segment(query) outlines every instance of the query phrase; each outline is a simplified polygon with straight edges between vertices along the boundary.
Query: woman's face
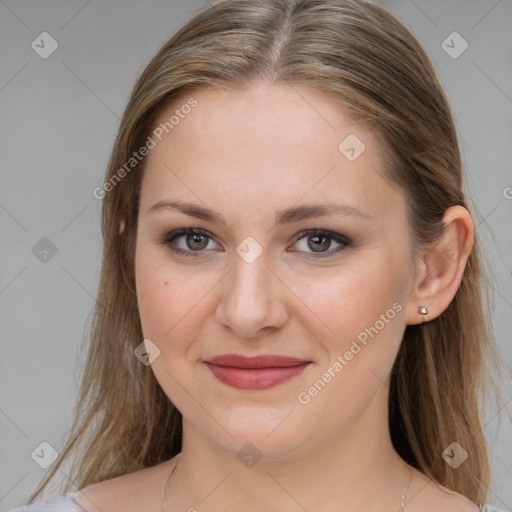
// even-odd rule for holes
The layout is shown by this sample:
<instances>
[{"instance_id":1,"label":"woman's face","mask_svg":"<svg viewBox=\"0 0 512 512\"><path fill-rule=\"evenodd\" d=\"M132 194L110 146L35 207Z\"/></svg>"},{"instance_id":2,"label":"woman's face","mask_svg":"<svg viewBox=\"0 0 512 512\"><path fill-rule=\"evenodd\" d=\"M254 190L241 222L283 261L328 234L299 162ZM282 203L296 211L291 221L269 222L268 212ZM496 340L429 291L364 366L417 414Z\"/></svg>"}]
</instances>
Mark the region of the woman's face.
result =
<instances>
[{"instance_id":1,"label":"woman's face","mask_svg":"<svg viewBox=\"0 0 512 512\"><path fill-rule=\"evenodd\" d=\"M406 324L406 309L413 283L411 232L406 219L407 204L403 195L382 178L383 170L375 137L352 120L337 104L317 92L280 85L264 86L233 92L206 87L179 101L161 119L162 124L176 117L153 137L141 190L135 264L137 297L144 336L161 351L151 368L167 396L183 414L185 436L196 436L235 452L249 442L271 460L313 450L338 436L364 435L370 441L386 430L388 379ZM196 234L177 233L185 228L195 228Z\"/></svg>"}]
</instances>

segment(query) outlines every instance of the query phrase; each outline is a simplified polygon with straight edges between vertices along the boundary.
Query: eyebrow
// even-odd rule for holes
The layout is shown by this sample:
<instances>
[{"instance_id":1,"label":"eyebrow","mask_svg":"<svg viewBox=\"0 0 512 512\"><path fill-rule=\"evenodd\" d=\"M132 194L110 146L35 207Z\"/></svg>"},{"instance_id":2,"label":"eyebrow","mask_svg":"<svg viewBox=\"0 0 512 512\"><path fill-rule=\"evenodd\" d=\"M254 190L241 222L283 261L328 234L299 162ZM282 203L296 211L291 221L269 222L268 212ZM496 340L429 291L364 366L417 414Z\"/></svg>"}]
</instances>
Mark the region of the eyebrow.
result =
<instances>
[{"instance_id":1,"label":"eyebrow","mask_svg":"<svg viewBox=\"0 0 512 512\"><path fill-rule=\"evenodd\" d=\"M354 206L334 203L328 203L319 205L305 205L277 211L275 219L276 224L288 224L300 221L305 219L323 216L356 216L370 221L373 218L368 213ZM154 204L147 210L146 215L162 210L171 209L177 210L187 215L204 220L225 224L225 221L221 215L213 210L198 204L185 202L176 200L163 200Z\"/></svg>"}]
</instances>

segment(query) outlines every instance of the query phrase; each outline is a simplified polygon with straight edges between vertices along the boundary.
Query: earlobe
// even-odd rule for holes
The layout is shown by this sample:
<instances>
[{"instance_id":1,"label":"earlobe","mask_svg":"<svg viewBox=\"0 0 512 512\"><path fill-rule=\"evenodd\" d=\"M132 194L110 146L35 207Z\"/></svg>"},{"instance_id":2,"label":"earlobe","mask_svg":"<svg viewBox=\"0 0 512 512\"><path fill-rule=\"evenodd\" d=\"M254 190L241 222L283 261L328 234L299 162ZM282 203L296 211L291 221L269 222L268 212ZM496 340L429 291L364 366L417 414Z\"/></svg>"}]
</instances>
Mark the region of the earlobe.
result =
<instances>
[{"instance_id":1,"label":"earlobe","mask_svg":"<svg viewBox=\"0 0 512 512\"><path fill-rule=\"evenodd\" d=\"M406 319L408 325L420 324L438 317L451 303L460 285L466 264L474 243L474 225L470 214L466 208L458 205L447 209L443 217L445 229L443 234L423 255L422 270L414 290L410 295Z\"/></svg>"},{"instance_id":2,"label":"earlobe","mask_svg":"<svg viewBox=\"0 0 512 512\"><path fill-rule=\"evenodd\" d=\"M424 306L423 305L418 307L418 313L423 315L427 315L428 313L428 309Z\"/></svg>"}]
</instances>

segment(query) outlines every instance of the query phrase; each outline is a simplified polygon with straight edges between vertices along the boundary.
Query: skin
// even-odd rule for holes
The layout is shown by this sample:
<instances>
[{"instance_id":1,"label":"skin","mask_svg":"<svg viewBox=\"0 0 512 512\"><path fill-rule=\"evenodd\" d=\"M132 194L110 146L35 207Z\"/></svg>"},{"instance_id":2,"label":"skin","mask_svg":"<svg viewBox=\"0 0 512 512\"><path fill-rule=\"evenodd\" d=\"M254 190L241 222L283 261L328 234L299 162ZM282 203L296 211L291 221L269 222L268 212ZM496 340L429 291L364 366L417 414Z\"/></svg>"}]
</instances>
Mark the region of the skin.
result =
<instances>
[{"instance_id":1,"label":"skin","mask_svg":"<svg viewBox=\"0 0 512 512\"><path fill-rule=\"evenodd\" d=\"M473 222L467 210L457 205L445 211L446 234L414 260L412 234L406 218L407 201L403 192L383 179L377 139L328 98L311 90L263 84L248 90L205 88L193 93L198 105L150 152L142 185L137 233L135 281L144 336L161 350L151 367L161 387L183 415L183 446L180 465L173 477L169 502L172 510L216 510L277 511L400 510L400 498L410 481L406 511L446 510L477 511L477 507L462 496L437 485L403 462L392 447L387 422L387 403L390 372L406 325L430 320L443 312L456 294L473 242ZM219 382L202 361L225 353L286 355L313 361L298 377L267 390L238 390ZM162 487L177 459L86 488L76 499L87 510L160 510ZM346 365L305 405L298 400L299 393L307 391L366 328L373 326L391 309L395 313ZM351 215L305 219L285 225L275 224L276 211L292 207L330 203L353 205L371 215L369 219ZM198 219L170 208L146 213L153 204L166 200L182 200L211 208L223 216L223 222ZM160 242L171 232L188 226L203 229L207 237L198 257L173 254L171 246L192 252L196 246L184 235L168 246ZM316 228L347 236L354 244L334 253L339 244L332 237L318 257L301 231ZM352 162L337 147L351 133L365 144L365 150ZM235 250L250 235L264 251L250 264ZM257 447L262 459L248 468L235 456L247 442ZM419 305L426 305L429 312L425 317L418 313ZM165 121L176 107L186 102L187 97L162 116Z\"/></svg>"}]
</instances>

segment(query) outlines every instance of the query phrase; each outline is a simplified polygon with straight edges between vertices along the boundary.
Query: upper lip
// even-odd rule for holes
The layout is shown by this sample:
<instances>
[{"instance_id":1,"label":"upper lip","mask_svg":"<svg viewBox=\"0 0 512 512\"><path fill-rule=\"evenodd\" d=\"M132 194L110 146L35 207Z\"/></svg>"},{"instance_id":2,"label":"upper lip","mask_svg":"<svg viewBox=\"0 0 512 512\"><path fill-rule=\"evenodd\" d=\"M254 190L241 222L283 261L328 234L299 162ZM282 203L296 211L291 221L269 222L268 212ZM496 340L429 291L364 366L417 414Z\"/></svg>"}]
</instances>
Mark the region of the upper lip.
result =
<instances>
[{"instance_id":1,"label":"upper lip","mask_svg":"<svg viewBox=\"0 0 512 512\"><path fill-rule=\"evenodd\" d=\"M248 357L236 354L225 354L223 355L215 356L205 361L205 362L221 366L243 368L256 368L289 367L298 366L312 361L285 356L266 354L252 357Z\"/></svg>"}]
</instances>

